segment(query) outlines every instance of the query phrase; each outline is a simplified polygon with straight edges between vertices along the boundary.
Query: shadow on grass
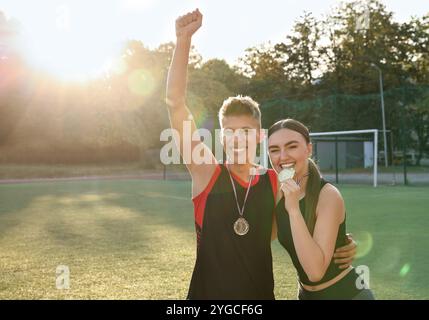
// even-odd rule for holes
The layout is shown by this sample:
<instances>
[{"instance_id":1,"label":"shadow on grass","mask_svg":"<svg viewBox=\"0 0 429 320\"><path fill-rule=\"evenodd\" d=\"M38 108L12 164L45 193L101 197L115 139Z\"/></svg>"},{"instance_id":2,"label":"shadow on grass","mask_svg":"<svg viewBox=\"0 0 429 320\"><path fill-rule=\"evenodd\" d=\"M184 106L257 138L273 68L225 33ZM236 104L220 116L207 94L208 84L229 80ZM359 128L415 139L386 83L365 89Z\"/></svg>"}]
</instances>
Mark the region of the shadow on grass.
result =
<instances>
[{"instance_id":1,"label":"shadow on grass","mask_svg":"<svg viewBox=\"0 0 429 320\"><path fill-rule=\"evenodd\" d=\"M8 235L8 231L15 228L19 229L22 224L32 223L39 226L43 225L47 236L51 237L58 245L64 246L81 247L102 246L107 242L104 250L120 249L127 243L142 247L150 248L145 245L153 237L158 237L155 233L159 229L177 228L187 232L194 232L192 200L182 195L190 192L190 184L177 181L124 180L112 181L101 181L81 181L38 183L7 185L0 185L0 240Z\"/></svg>"}]
</instances>

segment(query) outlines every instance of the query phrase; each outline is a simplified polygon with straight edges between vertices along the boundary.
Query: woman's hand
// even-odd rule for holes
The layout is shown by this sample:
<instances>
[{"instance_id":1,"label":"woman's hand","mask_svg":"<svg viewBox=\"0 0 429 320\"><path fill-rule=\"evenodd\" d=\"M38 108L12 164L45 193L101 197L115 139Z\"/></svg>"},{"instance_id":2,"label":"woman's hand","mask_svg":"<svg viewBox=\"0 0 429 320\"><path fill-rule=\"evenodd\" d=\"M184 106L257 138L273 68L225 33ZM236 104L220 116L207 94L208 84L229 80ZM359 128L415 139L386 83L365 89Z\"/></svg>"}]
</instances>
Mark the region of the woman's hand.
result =
<instances>
[{"instance_id":1,"label":"woman's hand","mask_svg":"<svg viewBox=\"0 0 429 320\"><path fill-rule=\"evenodd\" d=\"M299 199L301 195L301 190L299 186L293 179L289 179L282 183L281 185L281 189L283 192L285 199L285 207L289 215L298 213L299 211Z\"/></svg>"}]
</instances>

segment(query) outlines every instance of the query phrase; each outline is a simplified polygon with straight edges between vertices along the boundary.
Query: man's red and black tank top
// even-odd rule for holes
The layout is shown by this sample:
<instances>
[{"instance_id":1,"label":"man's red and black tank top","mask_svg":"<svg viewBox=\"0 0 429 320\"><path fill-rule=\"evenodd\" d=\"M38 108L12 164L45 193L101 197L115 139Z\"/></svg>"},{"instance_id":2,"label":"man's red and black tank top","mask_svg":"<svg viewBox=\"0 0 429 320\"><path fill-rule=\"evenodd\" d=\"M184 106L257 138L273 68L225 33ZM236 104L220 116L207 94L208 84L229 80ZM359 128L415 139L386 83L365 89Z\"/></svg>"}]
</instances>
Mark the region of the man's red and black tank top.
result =
<instances>
[{"instance_id":1,"label":"man's red and black tank top","mask_svg":"<svg viewBox=\"0 0 429 320\"><path fill-rule=\"evenodd\" d=\"M228 171L224 165L218 165L212 178L205 190L199 195L193 199L195 214L195 223L197 234L197 255L187 299L274 299L274 283L272 266L271 239L272 222L277 184L277 178L274 170L267 170L265 174L255 176L250 189L244 211L244 217L249 223L250 227L248 233L242 236L238 235L234 232L233 225L239 217L236 201ZM242 207L248 184L232 174L236 188L239 205Z\"/></svg>"}]
</instances>

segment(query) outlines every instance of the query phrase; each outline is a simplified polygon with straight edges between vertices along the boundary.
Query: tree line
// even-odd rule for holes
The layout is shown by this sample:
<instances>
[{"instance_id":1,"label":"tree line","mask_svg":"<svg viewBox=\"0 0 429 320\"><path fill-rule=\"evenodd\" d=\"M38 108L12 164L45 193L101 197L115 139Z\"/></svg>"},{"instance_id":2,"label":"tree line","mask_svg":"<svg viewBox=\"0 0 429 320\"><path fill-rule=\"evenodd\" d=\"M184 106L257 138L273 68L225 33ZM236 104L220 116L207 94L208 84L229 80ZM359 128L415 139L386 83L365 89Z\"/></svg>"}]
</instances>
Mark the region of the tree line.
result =
<instances>
[{"instance_id":1,"label":"tree line","mask_svg":"<svg viewBox=\"0 0 429 320\"><path fill-rule=\"evenodd\" d=\"M307 123L312 131L329 131L376 128L381 129L381 118L379 90L379 69L382 73L386 104L386 128L392 130L396 138L395 148L401 148L401 142L418 151L418 161L429 149L429 13L403 22L396 22L393 14L379 0L343 2L331 11L329 15L319 18L307 11L297 19L290 31L285 30L284 40L278 43L267 43L248 48L235 65L230 65L220 58L205 61L193 47L189 70L188 103L199 126L213 129L218 127L217 112L225 97L239 94L250 95L261 104L264 128L281 118L290 116ZM151 50L138 40L128 41L111 69L99 78L80 83L61 81L28 65L20 51L13 48L14 39L20 37L19 29L0 12L0 162L41 163L86 163L140 161L149 168L158 162L156 151L162 146L159 140L160 132L169 126L164 100L166 76L174 48L174 43L165 43Z\"/></svg>"}]
</instances>

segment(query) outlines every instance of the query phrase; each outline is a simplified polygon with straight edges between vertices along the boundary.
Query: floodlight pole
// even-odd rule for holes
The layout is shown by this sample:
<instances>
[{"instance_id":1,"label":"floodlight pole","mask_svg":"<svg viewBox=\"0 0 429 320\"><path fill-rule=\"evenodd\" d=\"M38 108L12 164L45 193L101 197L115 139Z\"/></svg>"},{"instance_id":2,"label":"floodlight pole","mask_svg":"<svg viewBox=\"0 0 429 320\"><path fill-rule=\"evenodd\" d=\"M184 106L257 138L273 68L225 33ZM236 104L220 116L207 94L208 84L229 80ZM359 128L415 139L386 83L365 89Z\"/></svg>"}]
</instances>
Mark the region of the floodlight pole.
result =
<instances>
[{"instance_id":1,"label":"floodlight pole","mask_svg":"<svg viewBox=\"0 0 429 320\"><path fill-rule=\"evenodd\" d=\"M385 112L384 101L383 82L382 69L373 63L371 63L371 66L377 69L379 73L379 82L380 90L381 104L382 112L383 132L384 152L385 163L385 167L388 167L387 150L386 128L385 119Z\"/></svg>"},{"instance_id":2,"label":"floodlight pole","mask_svg":"<svg viewBox=\"0 0 429 320\"><path fill-rule=\"evenodd\" d=\"M378 177L377 178L378 164L378 130L375 130L374 133L374 161L373 172L374 170L373 179L373 186L376 187L377 187L377 183Z\"/></svg>"}]
</instances>

